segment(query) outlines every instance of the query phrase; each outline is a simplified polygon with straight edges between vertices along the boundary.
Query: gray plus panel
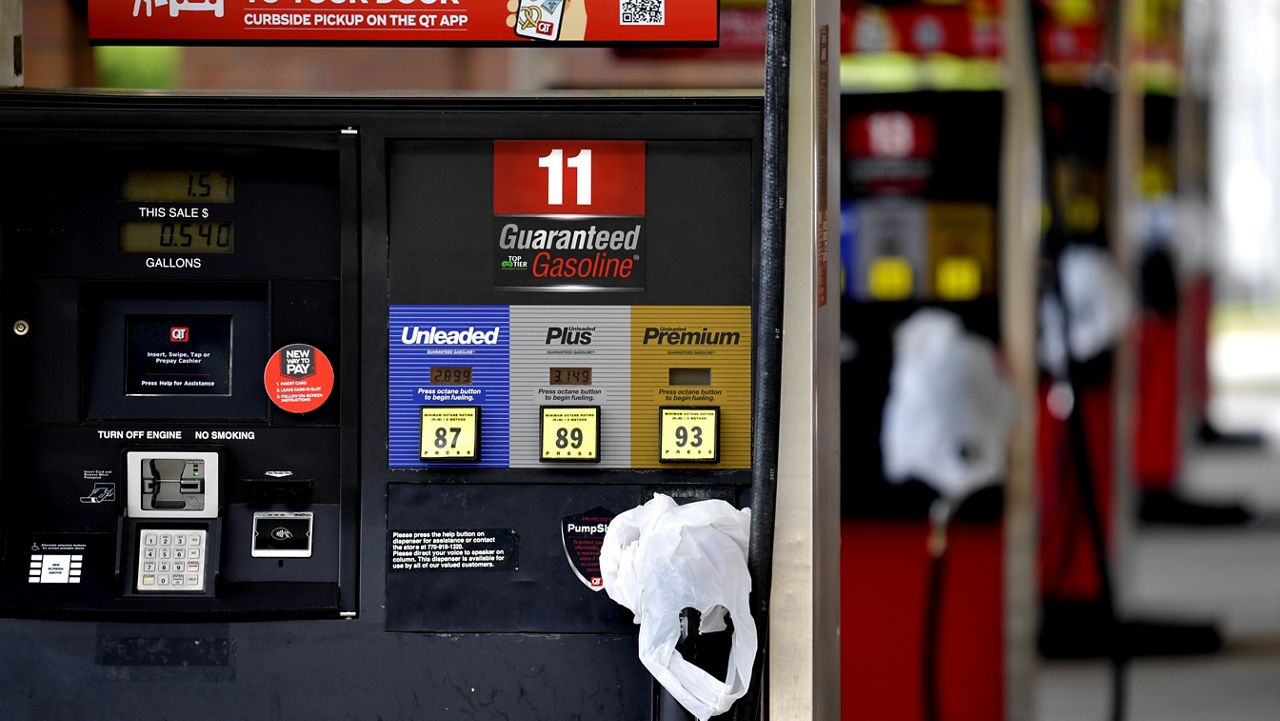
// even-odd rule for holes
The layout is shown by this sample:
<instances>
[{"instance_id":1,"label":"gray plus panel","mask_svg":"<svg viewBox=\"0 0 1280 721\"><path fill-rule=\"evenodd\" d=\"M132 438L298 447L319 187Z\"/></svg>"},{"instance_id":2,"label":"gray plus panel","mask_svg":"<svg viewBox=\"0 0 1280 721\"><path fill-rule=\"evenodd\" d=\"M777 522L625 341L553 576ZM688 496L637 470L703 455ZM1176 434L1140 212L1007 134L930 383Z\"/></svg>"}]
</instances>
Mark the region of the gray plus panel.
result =
<instances>
[{"instance_id":1,"label":"gray plus panel","mask_svg":"<svg viewBox=\"0 0 1280 721\"><path fill-rule=\"evenodd\" d=\"M539 430L540 408L545 405L600 406L601 449L599 467L620 468L630 467L631 398L630 390L630 307L550 306L542 307L512 306L511 311L511 397L510 465L514 468L548 465L539 462L540 444ZM551 367L591 369L591 385L553 385L549 383Z\"/></svg>"}]
</instances>

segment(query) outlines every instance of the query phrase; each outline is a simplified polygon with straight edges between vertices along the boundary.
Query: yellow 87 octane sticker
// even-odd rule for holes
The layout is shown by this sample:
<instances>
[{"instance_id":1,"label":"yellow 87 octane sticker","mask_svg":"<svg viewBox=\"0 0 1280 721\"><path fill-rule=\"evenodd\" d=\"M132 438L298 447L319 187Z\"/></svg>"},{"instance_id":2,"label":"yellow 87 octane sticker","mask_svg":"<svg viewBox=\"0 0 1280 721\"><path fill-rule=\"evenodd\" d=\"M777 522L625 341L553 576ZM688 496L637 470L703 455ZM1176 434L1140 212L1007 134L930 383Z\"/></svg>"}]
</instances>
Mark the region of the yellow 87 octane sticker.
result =
<instances>
[{"instance_id":1,"label":"yellow 87 octane sticker","mask_svg":"<svg viewBox=\"0 0 1280 721\"><path fill-rule=\"evenodd\" d=\"M541 445L540 460L544 462L598 462L600 458L599 451L600 411L599 407L580 407L542 406L541 411Z\"/></svg>"},{"instance_id":2,"label":"yellow 87 octane sticker","mask_svg":"<svg viewBox=\"0 0 1280 721\"><path fill-rule=\"evenodd\" d=\"M476 407L423 407L421 411L421 425L420 458L425 461L473 461L479 459L479 421L480 409Z\"/></svg>"},{"instance_id":3,"label":"yellow 87 octane sticker","mask_svg":"<svg viewBox=\"0 0 1280 721\"><path fill-rule=\"evenodd\" d=\"M659 429L660 443L660 462L719 462L718 448L719 408L664 407L660 409Z\"/></svg>"}]
</instances>

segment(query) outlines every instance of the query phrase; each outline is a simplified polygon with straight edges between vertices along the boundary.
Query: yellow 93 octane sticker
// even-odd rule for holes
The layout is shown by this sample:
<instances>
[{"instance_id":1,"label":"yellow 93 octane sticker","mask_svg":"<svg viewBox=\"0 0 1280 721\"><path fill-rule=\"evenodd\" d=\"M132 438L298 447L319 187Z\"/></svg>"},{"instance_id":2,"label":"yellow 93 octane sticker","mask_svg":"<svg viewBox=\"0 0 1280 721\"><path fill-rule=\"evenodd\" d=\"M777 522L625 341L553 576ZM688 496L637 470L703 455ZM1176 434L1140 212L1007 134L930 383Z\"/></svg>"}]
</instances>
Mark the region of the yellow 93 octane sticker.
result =
<instances>
[{"instance_id":1,"label":"yellow 93 octane sticker","mask_svg":"<svg viewBox=\"0 0 1280 721\"><path fill-rule=\"evenodd\" d=\"M719 462L718 434L719 428L719 408L663 407L660 411L660 462Z\"/></svg>"}]
</instances>

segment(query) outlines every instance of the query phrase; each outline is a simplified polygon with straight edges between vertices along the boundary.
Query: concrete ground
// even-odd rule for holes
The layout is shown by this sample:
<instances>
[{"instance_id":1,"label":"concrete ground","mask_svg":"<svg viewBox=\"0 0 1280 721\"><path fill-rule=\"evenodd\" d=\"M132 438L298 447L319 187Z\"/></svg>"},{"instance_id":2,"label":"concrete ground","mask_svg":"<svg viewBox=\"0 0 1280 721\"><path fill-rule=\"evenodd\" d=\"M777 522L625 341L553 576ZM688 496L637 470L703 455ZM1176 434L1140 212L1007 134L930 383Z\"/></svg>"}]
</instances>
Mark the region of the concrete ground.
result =
<instances>
[{"instance_id":1,"label":"concrete ground","mask_svg":"<svg viewBox=\"0 0 1280 721\"><path fill-rule=\"evenodd\" d=\"M1191 449L1182 489L1203 498L1242 500L1261 515L1257 524L1232 530L1134 529L1122 583L1129 616L1159 616L1218 621L1226 639L1226 650L1214 656L1136 660L1130 667L1128 721L1277 721L1280 717L1280 440L1280 391L1255 387L1249 392L1226 394L1214 408L1223 425L1264 429L1271 437L1268 447L1252 451ZM1040 662L1035 699L1036 721L1104 721L1109 690L1106 667L1098 662Z\"/></svg>"}]
</instances>

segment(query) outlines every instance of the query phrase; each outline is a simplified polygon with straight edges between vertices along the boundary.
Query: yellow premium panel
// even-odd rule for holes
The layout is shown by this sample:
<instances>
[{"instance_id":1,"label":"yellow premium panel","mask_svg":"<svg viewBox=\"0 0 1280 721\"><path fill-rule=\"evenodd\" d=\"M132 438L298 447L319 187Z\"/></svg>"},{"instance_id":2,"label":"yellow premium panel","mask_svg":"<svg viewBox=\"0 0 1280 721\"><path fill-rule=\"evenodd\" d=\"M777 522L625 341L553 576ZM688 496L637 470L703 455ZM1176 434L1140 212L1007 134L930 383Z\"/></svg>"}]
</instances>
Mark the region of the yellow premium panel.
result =
<instances>
[{"instance_id":1,"label":"yellow premium panel","mask_svg":"<svg viewBox=\"0 0 1280 721\"><path fill-rule=\"evenodd\" d=\"M692 468L750 468L751 332L750 307L744 306L637 306L632 308L631 465L636 468L668 468L686 463ZM692 461L663 463L660 458L662 447L659 431L660 408L683 407L719 408L719 461L715 463Z\"/></svg>"},{"instance_id":2,"label":"yellow premium panel","mask_svg":"<svg viewBox=\"0 0 1280 721\"><path fill-rule=\"evenodd\" d=\"M926 292L928 298L951 301L971 300L995 293L995 225L994 210L990 205L981 203L931 203L928 210L928 226Z\"/></svg>"}]
</instances>

